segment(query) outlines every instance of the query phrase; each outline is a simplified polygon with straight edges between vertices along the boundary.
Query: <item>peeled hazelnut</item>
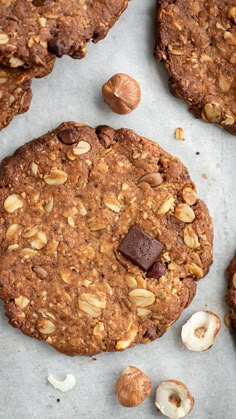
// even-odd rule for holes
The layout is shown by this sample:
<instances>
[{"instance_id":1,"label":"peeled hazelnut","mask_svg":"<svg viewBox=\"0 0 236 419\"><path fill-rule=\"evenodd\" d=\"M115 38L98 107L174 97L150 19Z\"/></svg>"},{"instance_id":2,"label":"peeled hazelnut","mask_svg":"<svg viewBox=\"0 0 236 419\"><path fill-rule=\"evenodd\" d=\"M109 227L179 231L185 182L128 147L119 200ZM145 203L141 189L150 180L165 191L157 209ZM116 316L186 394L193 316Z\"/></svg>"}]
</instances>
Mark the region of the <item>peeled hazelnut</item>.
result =
<instances>
[{"instance_id":1,"label":"peeled hazelnut","mask_svg":"<svg viewBox=\"0 0 236 419\"><path fill-rule=\"evenodd\" d=\"M181 337L184 344L188 349L192 351L196 351L200 352L208 349L212 346L217 335L221 327L221 322L219 318L215 313L208 311L199 311L192 315L188 321L183 325L181 333Z\"/></svg>"},{"instance_id":2,"label":"peeled hazelnut","mask_svg":"<svg viewBox=\"0 0 236 419\"><path fill-rule=\"evenodd\" d=\"M126 407L135 407L139 405L150 395L151 389L151 382L149 378L141 371L137 368L133 366L128 366L123 372L117 381L115 386L115 390L120 404Z\"/></svg>"},{"instance_id":3,"label":"peeled hazelnut","mask_svg":"<svg viewBox=\"0 0 236 419\"><path fill-rule=\"evenodd\" d=\"M155 404L157 408L161 411L161 413L171 419L180 419L188 415L192 409L194 405L194 400L186 385L180 381L174 380L165 380L157 387Z\"/></svg>"},{"instance_id":4,"label":"peeled hazelnut","mask_svg":"<svg viewBox=\"0 0 236 419\"><path fill-rule=\"evenodd\" d=\"M134 110L138 105L141 99L141 90L139 85L135 79L126 74L121 73L117 73L104 84L102 88L103 97L105 101L110 107L112 111L118 114L127 114Z\"/></svg>"}]
</instances>

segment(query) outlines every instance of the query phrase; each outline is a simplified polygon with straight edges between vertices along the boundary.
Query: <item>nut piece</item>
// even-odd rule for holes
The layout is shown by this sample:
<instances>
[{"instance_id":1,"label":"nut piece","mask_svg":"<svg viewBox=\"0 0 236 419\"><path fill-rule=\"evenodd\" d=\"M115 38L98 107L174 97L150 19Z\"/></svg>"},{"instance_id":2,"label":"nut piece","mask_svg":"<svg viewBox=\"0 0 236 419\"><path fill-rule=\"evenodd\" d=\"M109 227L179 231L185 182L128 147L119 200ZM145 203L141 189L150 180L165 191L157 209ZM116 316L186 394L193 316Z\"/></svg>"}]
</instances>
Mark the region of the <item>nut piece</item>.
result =
<instances>
[{"instance_id":1,"label":"nut piece","mask_svg":"<svg viewBox=\"0 0 236 419\"><path fill-rule=\"evenodd\" d=\"M195 217L194 211L192 209L188 204L184 203L177 205L177 207L175 209L175 217L181 221L186 223L190 223L194 221Z\"/></svg>"},{"instance_id":2,"label":"nut piece","mask_svg":"<svg viewBox=\"0 0 236 419\"><path fill-rule=\"evenodd\" d=\"M155 301L155 295L150 291L143 289L134 289L133 291L129 292L128 298L132 303L136 304L137 307L146 307L152 305Z\"/></svg>"},{"instance_id":3,"label":"nut piece","mask_svg":"<svg viewBox=\"0 0 236 419\"><path fill-rule=\"evenodd\" d=\"M62 381L60 381L54 378L55 377L51 374L49 374L48 378L47 376L48 381L54 388L59 390L62 392L66 392L72 389L76 385L76 381L75 377L71 374L67 374L64 380Z\"/></svg>"},{"instance_id":4,"label":"nut piece","mask_svg":"<svg viewBox=\"0 0 236 419\"><path fill-rule=\"evenodd\" d=\"M142 371L137 368L133 366L128 366L123 372L117 381L115 386L115 390L120 404L126 407L135 407L139 405L150 395L151 389L151 382L148 376L145 375Z\"/></svg>"},{"instance_id":5,"label":"nut piece","mask_svg":"<svg viewBox=\"0 0 236 419\"><path fill-rule=\"evenodd\" d=\"M12 194L7 197L4 202L4 208L6 212L11 213L12 213L18 209L23 207L23 202L19 196L20 195L14 194Z\"/></svg>"},{"instance_id":6,"label":"nut piece","mask_svg":"<svg viewBox=\"0 0 236 419\"><path fill-rule=\"evenodd\" d=\"M177 127L179 128L176 128L175 133L175 138L178 140L183 140L181 141L185 140L184 135L184 131L181 127Z\"/></svg>"},{"instance_id":7,"label":"nut piece","mask_svg":"<svg viewBox=\"0 0 236 419\"><path fill-rule=\"evenodd\" d=\"M104 84L102 88L103 97L105 101L110 107L112 111L118 114L127 114L134 110L138 105L141 99L141 90L139 85L135 79L126 74L121 73L117 73Z\"/></svg>"},{"instance_id":8,"label":"nut piece","mask_svg":"<svg viewBox=\"0 0 236 419\"><path fill-rule=\"evenodd\" d=\"M155 404L157 408L161 411L161 413L171 419L180 419L188 415L193 408L194 404L194 400L186 385L180 381L174 380L165 380L157 387Z\"/></svg>"},{"instance_id":9,"label":"nut piece","mask_svg":"<svg viewBox=\"0 0 236 419\"><path fill-rule=\"evenodd\" d=\"M221 322L219 318L215 313L208 311L200 311L192 315L188 321L183 325L181 333L181 337L184 344L188 349L192 351L196 351L200 352L208 349L212 346L217 335L221 327Z\"/></svg>"}]
</instances>

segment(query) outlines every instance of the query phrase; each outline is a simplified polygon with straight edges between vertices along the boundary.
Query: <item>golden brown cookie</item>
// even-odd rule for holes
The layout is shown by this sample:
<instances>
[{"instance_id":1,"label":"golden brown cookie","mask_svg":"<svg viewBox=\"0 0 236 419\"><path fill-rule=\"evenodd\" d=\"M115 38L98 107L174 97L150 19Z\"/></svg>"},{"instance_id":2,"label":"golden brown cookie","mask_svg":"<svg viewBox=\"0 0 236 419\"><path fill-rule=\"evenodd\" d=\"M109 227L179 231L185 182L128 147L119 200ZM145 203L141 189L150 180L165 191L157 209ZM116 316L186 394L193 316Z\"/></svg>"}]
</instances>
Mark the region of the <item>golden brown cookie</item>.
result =
<instances>
[{"instance_id":1,"label":"golden brown cookie","mask_svg":"<svg viewBox=\"0 0 236 419\"><path fill-rule=\"evenodd\" d=\"M176 96L183 99L189 106L189 110L198 118L202 118L206 122L215 122L232 134L236 135L236 7L235 0L158 0L157 41L155 56L159 61L163 60L170 75L169 84L171 92Z\"/></svg>"},{"instance_id":2,"label":"golden brown cookie","mask_svg":"<svg viewBox=\"0 0 236 419\"><path fill-rule=\"evenodd\" d=\"M30 336L45 340L59 351L70 355L83 354L90 355L103 351L123 350L140 342L146 343L159 337L170 327L192 300L196 290L196 282L207 273L212 261L212 223L206 205L198 198L195 186L186 168L180 161L163 150L159 145L144 138L127 129L114 130L106 126L99 127L95 130L85 125L68 122L48 134L23 146L11 157L5 158L0 167L1 249L0 297L4 300L6 313L11 324Z\"/></svg>"},{"instance_id":3,"label":"golden brown cookie","mask_svg":"<svg viewBox=\"0 0 236 419\"><path fill-rule=\"evenodd\" d=\"M25 66L31 67L37 65L41 66L46 64L48 55L53 54L59 57L66 54L79 59L85 57L87 43L92 39L94 43L104 38L109 30L115 23L128 4L128 0L56 0L32 0L28 1L22 0L5 0L1 2L0 15L0 62L12 67Z\"/></svg>"}]
</instances>

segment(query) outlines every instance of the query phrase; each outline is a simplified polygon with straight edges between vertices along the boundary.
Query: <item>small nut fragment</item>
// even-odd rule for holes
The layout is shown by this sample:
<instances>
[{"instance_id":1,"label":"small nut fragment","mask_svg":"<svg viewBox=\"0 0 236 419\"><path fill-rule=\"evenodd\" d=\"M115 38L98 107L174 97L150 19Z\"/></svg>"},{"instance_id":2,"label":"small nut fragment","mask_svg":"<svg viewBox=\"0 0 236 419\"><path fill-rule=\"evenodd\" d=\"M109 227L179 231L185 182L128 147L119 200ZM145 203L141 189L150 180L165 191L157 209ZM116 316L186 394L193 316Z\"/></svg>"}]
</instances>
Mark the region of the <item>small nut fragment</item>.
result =
<instances>
[{"instance_id":1,"label":"small nut fragment","mask_svg":"<svg viewBox=\"0 0 236 419\"><path fill-rule=\"evenodd\" d=\"M189 205L185 203L182 203L178 205L177 206L175 209L175 217L181 221L185 222L186 223L190 223L194 221L195 217L194 211L192 209Z\"/></svg>"},{"instance_id":2,"label":"small nut fragment","mask_svg":"<svg viewBox=\"0 0 236 419\"><path fill-rule=\"evenodd\" d=\"M16 57L13 56L9 59L10 67L15 68L19 67L24 65L24 62L20 59Z\"/></svg>"},{"instance_id":3,"label":"small nut fragment","mask_svg":"<svg viewBox=\"0 0 236 419\"><path fill-rule=\"evenodd\" d=\"M64 393L72 389L76 385L76 381L75 377L71 374L67 374L64 380L62 381L56 380L52 374L49 374L48 378L47 376L48 381L54 388L59 390Z\"/></svg>"},{"instance_id":4,"label":"small nut fragment","mask_svg":"<svg viewBox=\"0 0 236 419\"><path fill-rule=\"evenodd\" d=\"M91 148L90 144L89 143L84 141L80 141L76 146L76 147L73 148L73 154L77 156L78 155L82 155L87 153Z\"/></svg>"},{"instance_id":5,"label":"small nut fragment","mask_svg":"<svg viewBox=\"0 0 236 419\"><path fill-rule=\"evenodd\" d=\"M194 249L200 247L200 243L199 242L198 237L191 225L187 225L184 230L184 242L189 248Z\"/></svg>"},{"instance_id":6,"label":"small nut fragment","mask_svg":"<svg viewBox=\"0 0 236 419\"><path fill-rule=\"evenodd\" d=\"M214 313L210 311L199 311L192 315L188 321L183 325L181 333L181 337L184 345L190 350L199 352L204 351L208 349L212 346L219 331L221 327L221 322L218 316Z\"/></svg>"},{"instance_id":7,"label":"small nut fragment","mask_svg":"<svg viewBox=\"0 0 236 419\"><path fill-rule=\"evenodd\" d=\"M236 24L236 6L232 6L234 7L230 7L228 11L228 16L232 21L232 22Z\"/></svg>"},{"instance_id":8,"label":"small nut fragment","mask_svg":"<svg viewBox=\"0 0 236 419\"><path fill-rule=\"evenodd\" d=\"M6 212L11 213L12 213L18 209L23 207L23 202L20 197L20 196L16 194L12 194L7 197L4 202L4 208Z\"/></svg>"},{"instance_id":9,"label":"small nut fragment","mask_svg":"<svg viewBox=\"0 0 236 419\"><path fill-rule=\"evenodd\" d=\"M185 187L182 192L182 196L184 201L188 204L190 205L194 205L197 201L197 194L195 190L194 190L190 187Z\"/></svg>"},{"instance_id":10,"label":"small nut fragment","mask_svg":"<svg viewBox=\"0 0 236 419\"><path fill-rule=\"evenodd\" d=\"M155 301L155 295L150 291L143 289L137 289L130 291L128 297L131 302L135 304L139 307L146 307L152 305Z\"/></svg>"},{"instance_id":11,"label":"small nut fragment","mask_svg":"<svg viewBox=\"0 0 236 419\"><path fill-rule=\"evenodd\" d=\"M184 134L184 130L180 127L179 127L177 128L176 129L175 134L175 138L178 140L185 140Z\"/></svg>"},{"instance_id":12,"label":"small nut fragment","mask_svg":"<svg viewBox=\"0 0 236 419\"><path fill-rule=\"evenodd\" d=\"M7 44L9 40L9 36L8 35L4 33L0 33L0 45L2 45Z\"/></svg>"},{"instance_id":13,"label":"small nut fragment","mask_svg":"<svg viewBox=\"0 0 236 419\"><path fill-rule=\"evenodd\" d=\"M141 99L141 90L139 85L135 79L126 74L121 73L117 73L104 84L102 88L103 97L105 101L111 108L113 112L120 114L127 114L134 110L138 105Z\"/></svg>"},{"instance_id":14,"label":"small nut fragment","mask_svg":"<svg viewBox=\"0 0 236 419\"><path fill-rule=\"evenodd\" d=\"M47 238L45 233L43 232L38 232L32 241L30 241L30 244L33 249L35 249L39 250L43 248L47 243Z\"/></svg>"},{"instance_id":15,"label":"small nut fragment","mask_svg":"<svg viewBox=\"0 0 236 419\"><path fill-rule=\"evenodd\" d=\"M231 83L227 80L221 75L219 77L219 86L222 92L226 93L227 92L228 92L231 86Z\"/></svg>"},{"instance_id":16,"label":"small nut fragment","mask_svg":"<svg viewBox=\"0 0 236 419\"><path fill-rule=\"evenodd\" d=\"M45 334L50 334L54 332L56 328L54 324L49 320L44 318L43 318L39 320L38 325L38 329L40 333Z\"/></svg>"},{"instance_id":17,"label":"small nut fragment","mask_svg":"<svg viewBox=\"0 0 236 419\"><path fill-rule=\"evenodd\" d=\"M151 314L152 313L151 310L144 308L138 307L137 310L137 315L140 317L145 317Z\"/></svg>"},{"instance_id":18,"label":"small nut fragment","mask_svg":"<svg viewBox=\"0 0 236 419\"><path fill-rule=\"evenodd\" d=\"M149 184L152 188L154 188L158 186L163 183L163 179L162 175L158 172L153 172L155 173L150 173L143 176L139 179L139 183L141 182L145 182Z\"/></svg>"},{"instance_id":19,"label":"small nut fragment","mask_svg":"<svg viewBox=\"0 0 236 419\"><path fill-rule=\"evenodd\" d=\"M175 201L175 198L172 196L168 196L170 197L167 197L165 201L161 204L157 212L158 215L166 215L164 214L168 213Z\"/></svg>"},{"instance_id":20,"label":"small nut fragment","mask_svg":"<svg viewBox=\"0 0 236 419\"><path fill-rule=\"evenodd\" d=\"M16 305L20 308L24 309L29 303L29 299L25 297L21 296L17 297L19 298L15 298L15 300L14 300Z\"/></svg>"},{"instance_id":21,"label":"small nut fragment","mask_svg":"<svg viewBox=\"0 0 236 419\"><path fill-rule=\"evenodd\" d=\"M104 195L103 201L107 208L108 208L114 212L119 213L121 211L121 207L120 203L116 197L113 193L108 193Z\"/></svg>"},{"instance_id":22,"label":"small nut fragment","mask_svg":"<svg viewBox=\"0 0 236 419\"><path fill-rule=\"evenodd\" d=\"M214 104L208 103L204 106L204 110L205 114L203 112L203 119L205 119L204 117L205 115L208 122L219 122L221 115L221 111L218 104Z\"/></svg>"},{"instance_id":23,"label":"small nut fragment","mask_svg":"<svg viewBox=\"0 0 236 419\"><path fill-rule=\"evenodd\" d=\"M180 419L188 415L194 406L194 400L186 385L180 381L174 380L165 380L157 387L155 404L158 409L164 415L171 419Z\"/></svg>"},{"instance_id":24,"label":"small nut fragment","mask_svg":"<svg viewBox=\"0 0 236 419\"><path fill-rule=\"evenodd\" d=\"M127 337L123 339L117 341L116 344L116 349L119 350L123 350L129 347L133 343L136 336L137 336L138 330L136 326L132 326L128 331Z\"/></svg>"},{"instance_id":25,"label":"small nut fragment","mask_svg":"<svg viewBox=\"0 0 236 419\"><path fill-rule=\"evenodd\" d=\"M134 407L139 405L144 402L151 392L151 382L148 376L144 374L141 370L133 366L128 366L123 372L117 381L115 387L115 391L117 395L120 404L126 407Z\"/></svg>"},{"instance_id":26,"label":"small nut fragment","mask_svg":"<svg viewBox=\"0 0 236 419\"><path fill-rule=\"evenodd\" d=\"M19 224L13 224L9 226L6 232L6 239L9 240L9 241L14 239L20 232L22 228Z\"/></svg>"},{"instance_id":27,"label":"small nut fragment","mask_svg":"<svg viewBox=\"0 0 236 419\"><path fill-rule=\"evenodd\" d=\"M195 263L191 263L187 265L188 272L197 278L202 278L204 274L203 269L200 267Z\"/></svg>"},{"instance_id":28,"label":"small nut fragment","mask_svg":"<svg viewBox=\"0 0 236 419\"><path fill-rule=\"evenodd\" d=\"M67 181L68 177L68 176L64 171L56 169L57 168L52 168L50 174L48 174L44 175L44 181L49 185L59 185L63 184Z\"/></svg>"},{"instance_id":29,"label":"small nut fragment","mask_svg":"<svg viewBox=\"0 0 236 419\"><path fill-rule=\"evenodd\" d=\"M97 292L98 293L94 294L84 293L79 296L79 308L83 311L89 315L94 318L96 318L100 316L102 312L102 309L105 309L106 305L106 298L105 294Z\"/></svg>"}]
</instances>

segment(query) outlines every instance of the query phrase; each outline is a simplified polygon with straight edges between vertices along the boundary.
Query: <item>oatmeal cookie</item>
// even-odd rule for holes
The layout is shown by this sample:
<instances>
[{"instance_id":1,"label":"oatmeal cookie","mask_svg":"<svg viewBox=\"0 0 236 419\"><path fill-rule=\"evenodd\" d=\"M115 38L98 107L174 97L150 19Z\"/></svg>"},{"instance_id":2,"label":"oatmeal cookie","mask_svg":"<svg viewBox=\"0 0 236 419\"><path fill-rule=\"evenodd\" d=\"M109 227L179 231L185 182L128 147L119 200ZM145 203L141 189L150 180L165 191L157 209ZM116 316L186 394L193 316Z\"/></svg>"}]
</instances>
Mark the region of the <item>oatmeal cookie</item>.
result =
<instances>
[{"instance_id":1,"label":"oatmeal cookie","mask_svg":"<svg viewBox=\"0 0 236 419\"><path fill-rule=\"evenodd\" d=\"M226 301L229 306L230 306L231 310L228 316L228 318L230 322L230 326L236 333L236 256L235 256L230 263L226 271L227 272L228 280L228 290L226 296Z\"/></svg>"},{"instance_id":2,"label":"oatmeal cookie","mask_svg":"<svg viewBox=\"0 0 236 419\"><path fill-rule=\"evenodd\" d=\"M31 0L27 1L23 0L1 0L0 17L0 62L12 67L25 66L31 67L35 65L44 66L50 53L59 57L66 54L79 59L84 57L86 53L86 46L91 38L95 43L104 38L109 30L115 23L128 4L128 0L56 0Z\"/></svg>"},{"instance_id":3,"label":"oatmeal cookie","mask_svg":"<svg viewBox=\"0 0 236 419\"><path fill-rule=\"evenodd\" d=\"M163 60L170 75L169 84L171 92L176 96L183 99L189 105L189 109L197 118L201 118L206 122L215 122L232 134L236 135L236 6L234 0L158 0L157 39L157 45L155 51L155 56L159 61Z\"/></svg>"},{"instance_id":4,"label":"oatmeal cookie","mask_svg":"<svg viewBox=\"0 0 236 419\"><path fill-rule=\"evenodd\" d=\"M195 186L186 168L179 159L168 154L157 144L127 129L115 130L107 126L101 126L95 129L75 123L68 122L51 132L23 146L12 156L4 159L0 168L1 245L0 250L0 297L4 300L6 313L12 326L20 328L24 333L35 338L45 340L59 351L69 355L91 355L103 351L123 350L139 343L147 343L161 336L174 322L190 303L196 291L196 282L206 274L212 262L212 246L213 234L212 223L206 205L198 198Z\"/></svg>"}]
</instances>

